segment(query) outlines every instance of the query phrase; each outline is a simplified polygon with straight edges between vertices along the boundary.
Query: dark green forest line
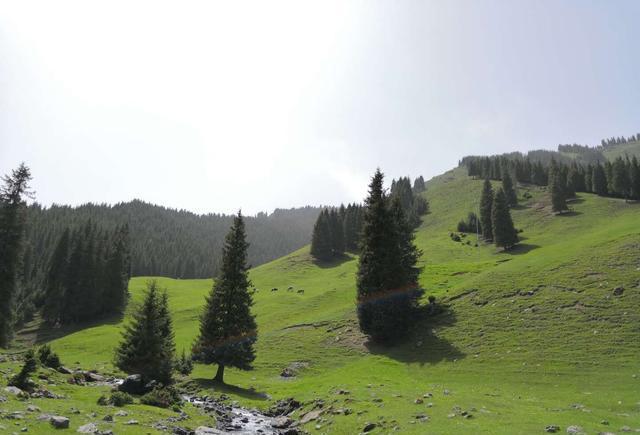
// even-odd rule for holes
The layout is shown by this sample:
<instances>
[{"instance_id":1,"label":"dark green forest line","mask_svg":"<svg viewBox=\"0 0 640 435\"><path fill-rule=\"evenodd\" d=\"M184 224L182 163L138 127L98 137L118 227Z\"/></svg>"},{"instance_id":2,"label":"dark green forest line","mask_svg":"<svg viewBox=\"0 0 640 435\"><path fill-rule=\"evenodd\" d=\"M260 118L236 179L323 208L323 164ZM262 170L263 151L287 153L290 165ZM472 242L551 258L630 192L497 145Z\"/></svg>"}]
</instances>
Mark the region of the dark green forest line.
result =
<instances>
[{"instance_id":1,"label":"dark green forest line","mask_svg":"<svg viewBox=\"0 0 640 435\"><path fill-rule=\"evenodd\" d=\"M82 227L89 220L105 230L111 230L120 225L129 225L132 276L162 276L176 278L209 278L218 272L220 251L225 235L234 217L221 214L200 215L186 211L167 208L135 200L130 202L113 205L86 204L76 207L54 205L46 208L35 203L27 208L24 273L28 280L37 279L45 269L55 245L66 228ZM307 244L315 221L321 209L317 206L287 209L276 209L272 214L260 213L253 217L246 217L249 246L249 263L253 266L265 263L289 253Z\"/></svg>"}]
</instances>

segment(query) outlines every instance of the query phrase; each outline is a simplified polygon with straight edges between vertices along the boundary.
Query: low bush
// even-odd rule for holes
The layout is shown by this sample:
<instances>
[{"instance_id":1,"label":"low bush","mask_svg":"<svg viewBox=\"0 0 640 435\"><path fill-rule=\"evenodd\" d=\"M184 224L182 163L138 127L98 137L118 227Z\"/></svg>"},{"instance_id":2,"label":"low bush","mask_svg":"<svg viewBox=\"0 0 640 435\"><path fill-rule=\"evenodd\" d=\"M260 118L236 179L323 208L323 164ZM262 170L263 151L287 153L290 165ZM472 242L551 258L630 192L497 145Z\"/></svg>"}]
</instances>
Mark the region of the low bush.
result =
<instances>
[{"instance_id":1,"label":"low bush","mask_svg":"<svg viewBox=\"0 0 640 435\"><path fill-rule=\"evenodd\" d=\"M37 368L37 361L33 349L31 349L25 353L24 359L24 363L22 367L20 372L14 376L9 380L8 385L17 387L21 389L25 389L31 386L30 383L29 376L35 372Z\"/></svg>"},{"instance_id":2,"label":"low bush","mask_svg":"<svg viewBox=\"0 0 640 435\"><path fill-rule=\"evenodd\" d=\"M115 406L120 407L133 403L133 397L127 393L123 392L118 391L114 392L108 397L104 395L100 396L97 402L98 405L103 406L111 405Z\"/></svg>"},{"instance_id":3,"label":"low bush","mask_svg":"<svg viewBox=\"0 0 640 435\"><path fill-rule=\"evenodd\" d=\"M37 354L38 359L43 366L52 368L57 370L61 366L61 362L59 356L54 352L53 352L48 344L45 344L38 349Z\"/></svg>"},{"instance_id":4,"label":"low bush","mask_svg":"<svg viewBox=\"0 0 640 435\"><path fill-rule=\"evenodd\" d=\"M181 400L180 395L176 389L172 387L168 387L158 386L151 391L140 398L140 402L143 404L164 408L174 407L180 404Z\"/></svg>"}]
</instances>

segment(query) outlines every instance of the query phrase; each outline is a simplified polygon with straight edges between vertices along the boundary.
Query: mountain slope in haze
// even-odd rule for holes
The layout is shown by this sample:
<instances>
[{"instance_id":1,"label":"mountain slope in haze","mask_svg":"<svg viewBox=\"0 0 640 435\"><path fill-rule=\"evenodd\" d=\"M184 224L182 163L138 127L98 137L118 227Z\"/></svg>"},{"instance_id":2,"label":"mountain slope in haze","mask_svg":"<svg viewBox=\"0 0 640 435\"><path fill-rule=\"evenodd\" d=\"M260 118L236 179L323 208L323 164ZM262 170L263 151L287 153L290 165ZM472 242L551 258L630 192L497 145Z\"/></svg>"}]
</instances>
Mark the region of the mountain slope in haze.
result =
<instances>
[{"instance_id":1,"label":"mountain slope in haze","mask_svg":"<svg viewBox=\"0 0 640 435\"><path fill-rule=\"evenodd\" d=\"M251 270L251 279L258 290L254 297L258 326L257 358L254 372L227 371L227 388L214 387L211 381L216 367L198 365L192 376L197 387L211 395L224 392L247 406L269 407L270 401L291 396L306 402L303 412L313 408L313 400L324 399L325 410L320 418L303 426L312 433L358 433L370 422L376 423L378 433L489 433L519 434L542 433L547 425L579 426L589 433L640 428L640 275L640 204L583 193L570 203L572 213L554 216L545 187L519 186L520 205L512 211L515 227L522 229L520 246L510 252L501 252L491 245L475 246L475 235L467 235L455 243L449 236L460 219L476 209L483 181L471 179L461 167L428 181L426 194L432 209L416 233L416 242L423 251L421 283L445 310L419 320L407 341L387 349L370 345L358 331L355 313L355 273L358 259L352 256L339 263L316 265L306 248ZM117 320L76 331L49 331L33 327L22 332L22 340L49 340L64 361L78 361L83 368L111 372L112 351L120 336L122 321ZM211 280L159 280L169 291L178 351L189 348L197 332L199 315ZM151 408L138 405L130 409L147 429L160 418ZM141 277L131 280L132 301L128 311L135 310L147 278ZM64 387L66 394L76 398L87 392L79 387ZM285 367L296 371L296 377L280 377ZM82 409L102 411L88 400ZM195 420L203 418L197 410L186 408ZM129 429L116 423L117 431Z\"/></svg>"}]
</instances>

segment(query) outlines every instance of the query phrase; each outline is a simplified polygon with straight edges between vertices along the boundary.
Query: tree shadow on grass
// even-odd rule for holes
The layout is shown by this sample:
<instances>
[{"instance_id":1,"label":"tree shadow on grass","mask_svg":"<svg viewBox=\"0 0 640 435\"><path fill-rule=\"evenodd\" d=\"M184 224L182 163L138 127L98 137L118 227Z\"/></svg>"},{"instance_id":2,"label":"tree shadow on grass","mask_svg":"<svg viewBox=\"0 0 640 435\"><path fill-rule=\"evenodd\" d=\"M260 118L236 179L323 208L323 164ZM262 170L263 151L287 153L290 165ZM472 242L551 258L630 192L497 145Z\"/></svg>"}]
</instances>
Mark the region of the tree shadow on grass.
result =
<instances>
[{"instance_id":1,"label":"tree shadow on grass","mask_svg":"<svg viewBox=\"0 0 640 435\"><path fill-rule=\"evenodd\" d=\"M105 325L117 325L122 323L124 317L123 313L89 321L59 326L51 325L38 316L23 326L16 335L16 341L24 343L28 345L40 345L51 341L56 340L83 330Z\"/></svg>"},{"instance_id":2,"label":"tree shadow on grass","mask_svg":"<svg viewBox=\"0 0 640 435\"><path fill-rule=\"evenodd\" d=\"M574 197L576 198L571 198L567 199L567 204L579 204L584 202L585 200L581 197Z\"/></svg>"},{"instance_id":3,"label":"tree shadow on grass","mask_svg":"<svg viewBox=\"0 0 640 435\"><path fill-rule=\"evenodd\" d=\"M456 317L449 307L440 305L442 311L437 314L428 314L429 306L419 307L418 321L407 340L402 343L390 346L374 343L370 341L365 344L370 353L377 355L384 355L395 360L405 363L433 364L445 361L453 361L463 359L467 355L459 350L449 341L437 335L437 330L442 327L452 326L456 321Z\"/></svg>"},{"instance_id":4,"label":"tree shadow on grass","mask_svg":"<svg viewBox=\"0 0 640 435\"><path fill-rule=\"evenodd\" d=\"M581 215L582 213L577 211L571 210L566 212L556 214L556 217L571 217Z\"/></svg>"},{"instance_id":5,"label":"tree shadow on grass","mask_svg":"<svg viewBox=\"0 0 640 435\"><path fill-rule=\"evenodd\" d=\"M333 268L341 265L344 263L355 260L354 256L347 255L342 253L340 256L332 258L331 260L325 260L313 259L313 263L323 269L329 268Z\"/></svg>"},{"instance_id":6,"label":"tree shadow on grass","mask_svg":"<svg viewBox=\"0 0 640 435\"><path fill-rule=\"evenodd\" d=\"M502 253L510 255L522 255L540 247L539 245L523 243L518 243L510 249L505 251L502 251Z\"/></svg>"},{"instance_id":7,"label":"tree shadow on grass","mask_svg":"<svg viewBox=\"0 0 640 435\"><path fill-rule=\"evenodd\" d=\"M218 382L211 379L199 378L192 379L198 386L200 388L228 394L232 394L250 400L268 400L271 398L265 392L259 392L252 388L249 389L241 387Z\"/></svg>"}]
</instances>

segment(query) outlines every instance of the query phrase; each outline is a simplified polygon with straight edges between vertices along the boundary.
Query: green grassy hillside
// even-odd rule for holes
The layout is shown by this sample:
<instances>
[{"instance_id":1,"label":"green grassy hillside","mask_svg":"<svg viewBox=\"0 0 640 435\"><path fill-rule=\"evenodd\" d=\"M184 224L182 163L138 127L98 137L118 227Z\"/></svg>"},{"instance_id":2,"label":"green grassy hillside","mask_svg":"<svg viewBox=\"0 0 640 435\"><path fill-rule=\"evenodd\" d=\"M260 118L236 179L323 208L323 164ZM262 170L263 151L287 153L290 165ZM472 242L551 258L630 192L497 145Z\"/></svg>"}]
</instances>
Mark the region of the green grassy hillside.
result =
<instances>
[{"instance_id":1,"label":"green grassy hillside","mask_svg":"<svg viewBox=\"0 0 640 435\"><path fill-rule=\"evenodd\" d=\"M367 422L378 422L377 433L387 433L397 428L403 433L543 433L546 425L580 425L586 432L617 431L624 426L640 428L640 205L583 193L571 203L572 212L560 217L552 214L546 192L538 187L519 187L520 196L527 190L532 196L512 212L516 227L522 229L522 244L507 254L489 245L475 246L475 235L466 236L461 243L452 241L448 234L467 213L476 209L482 182L468 178L460 168L430 180L426 193L432 208L417 232L416 242L424 252L421 280L427 295L434 295L446 311L418 322L409 340L392 348L371 347L359 333L354 310L356 257L331 265L315 265L306 248L252 270L252 281L259 290L254 297L259 333L254 372L227 371L225 392L245 406L268 407L273 400L291 396L306 402L322 398L328 406L351 409L350 415L327 413L304 427L312 433L359 433ZM64 362L105 372L113 371L110 361L123 324L116 320L77 331L43 331L35 325L21 334L22 340L49 340ZM158 280L169 290L176 331L177 350L188 349L197 332L199 312L212 283L208 280ZM94 403L103 387L66 387L59 387L74 400L83 411L103 413ZM166 417L164 412L137 404L129 410L145 425ZM211 391L215 367L197 366L192 376L200 389ZM134 309L148 278L136 278L131 281L132 302L129 311ZM184 424L193 427L208 419L187 406L192 418ZM291 364L299 368L295 378L281 378L280 372ZM11 399L0 408L23 409L25 405ZM624 287L623 296L612 296L614 287ZM48 426L34 424L31 432L45 431ZM73 421L75 425L94 420L84 416ZM131 429L116 424L118 434ZM39 406L44 410L52 401L40 401ZM473 417L461 416L464 410Z\"/></svg>"}]
</instances>

